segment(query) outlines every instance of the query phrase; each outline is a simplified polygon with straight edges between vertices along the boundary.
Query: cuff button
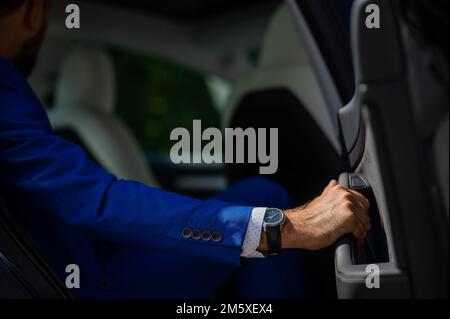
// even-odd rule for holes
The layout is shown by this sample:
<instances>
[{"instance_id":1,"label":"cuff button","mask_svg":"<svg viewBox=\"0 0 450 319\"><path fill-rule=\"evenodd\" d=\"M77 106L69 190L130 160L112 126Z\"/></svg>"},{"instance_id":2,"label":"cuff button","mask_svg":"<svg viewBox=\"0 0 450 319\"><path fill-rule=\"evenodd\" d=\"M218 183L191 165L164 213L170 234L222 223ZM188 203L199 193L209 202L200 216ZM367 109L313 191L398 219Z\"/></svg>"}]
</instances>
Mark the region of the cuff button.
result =
<instances>
[{"instance_id":1,"label":"cuff button","mask_svg":"<svg viewBox=\"0 0 450 319\"><path fill-rule=\"evenodd\" d=\"M197 229L193 231L192 234L192 238L197 240L201 238L202 236L202 234L200 230Z\"/></svg>"},{"instance_id":2,"label":"cuff button","mask_svg":"<svg viewBox=\"0 0 450 319\"><path fill-rule=\"evenodd\" d=\"M215 242L220 242L222 239L222 234L219 232L213 232L212 235L212 240Z\"/></svg>"},{"instance_id":3,"label":"cuff button","mask_svg":"<svg viewBox=\"0 0 450 319\"><path fill-rule=\"evenodd\" d=\"M182 231L182 236L186 239L190 238L192 235L192 230L189 228L184 228Z\"/></svg>"},{"instance_id":4,"label":"cuff button","mask_svg":"<svg viewBox=\"0 0 450 319\"><path fill-rule=\"evenodd\" d=\"M211 240L212 236L211 232L209 231L204 231L202 234L202 239L205 241L207 241Z\"/></svg>"}]
</instances>

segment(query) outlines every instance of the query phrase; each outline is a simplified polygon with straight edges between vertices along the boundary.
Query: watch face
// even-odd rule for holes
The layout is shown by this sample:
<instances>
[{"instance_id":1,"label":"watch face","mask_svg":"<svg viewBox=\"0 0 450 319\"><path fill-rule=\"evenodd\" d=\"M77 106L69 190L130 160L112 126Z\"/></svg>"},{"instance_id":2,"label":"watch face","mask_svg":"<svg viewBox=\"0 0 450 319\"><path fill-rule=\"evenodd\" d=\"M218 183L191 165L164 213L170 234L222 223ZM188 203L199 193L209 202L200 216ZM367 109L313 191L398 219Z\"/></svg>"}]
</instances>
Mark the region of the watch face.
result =
<instances>
[{"instance_id":1,"label":"watch face","mask_svg":"<svg viewBox=\"0 0 450 319\"><path fill-rule=\"evenodd\" d=\"M267 208L264 218L264 222L269 225L277 225L281 223L283 221L284 217L284 216L281 210L277 209L269 208L268 210Z\"/></svg>"}]
</instances>

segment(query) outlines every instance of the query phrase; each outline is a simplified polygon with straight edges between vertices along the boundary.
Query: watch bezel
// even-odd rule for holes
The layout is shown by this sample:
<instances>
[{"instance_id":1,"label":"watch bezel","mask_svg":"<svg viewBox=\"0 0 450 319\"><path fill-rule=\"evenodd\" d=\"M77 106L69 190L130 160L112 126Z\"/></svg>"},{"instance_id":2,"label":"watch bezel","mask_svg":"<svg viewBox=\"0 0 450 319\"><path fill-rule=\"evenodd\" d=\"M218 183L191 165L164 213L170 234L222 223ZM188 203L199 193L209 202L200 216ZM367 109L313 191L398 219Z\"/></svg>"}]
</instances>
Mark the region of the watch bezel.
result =
<instances>
[{"instance_id":1,"label":"watch bezel","mask_svg":"<svg viewBox=\"0 0 450 319\"><path fill-rule=\"evenodd\" d=\"M285 216L283 211L281 209L275 208L268 208L265 213L265 215L263 221L264 230L268 227L277 227L283 224L285 220ZM274 210L280 213L282 218L278 221L274 222L267 222L265 219L266 214L270 211L268 210Z\"/></svg>"}]
</instances>

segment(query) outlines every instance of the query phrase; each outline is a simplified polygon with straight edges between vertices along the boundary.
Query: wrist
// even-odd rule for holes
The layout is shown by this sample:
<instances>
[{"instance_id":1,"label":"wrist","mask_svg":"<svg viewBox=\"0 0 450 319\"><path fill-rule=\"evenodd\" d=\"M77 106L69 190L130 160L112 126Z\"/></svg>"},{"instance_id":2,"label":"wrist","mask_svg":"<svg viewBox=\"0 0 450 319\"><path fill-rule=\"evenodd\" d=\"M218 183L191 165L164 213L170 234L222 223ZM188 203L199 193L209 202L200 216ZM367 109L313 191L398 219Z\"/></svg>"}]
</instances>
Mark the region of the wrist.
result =
<instances>
[{"instance_id":1,"label":"wrist","mask_svg":"<svg viewBox=\"0 0 450 319\"><path fill-rule=\"evenodd\" d=\"M294 248L294 240L295 236L294 235L295 233L292 220L292 210L286 210L284 211L285 217L285 223L283 229L281 239L282 237L282 248L285 249L289 249Z\"/></svg>"},{"instance_id":2,"label":"wrist","mask_svg":"<svg viewBox=\"0 0 450 319\"><path fill-rule=\"evenodd\" d=\"M284 211L285 217L286 218L282 233L282 249L301 249L305 248L304 243L305 236L302 235L303 231L303 227L299 217L300 212L298 208L296 209L288 210Z\"/></svg>"}]
</instances>

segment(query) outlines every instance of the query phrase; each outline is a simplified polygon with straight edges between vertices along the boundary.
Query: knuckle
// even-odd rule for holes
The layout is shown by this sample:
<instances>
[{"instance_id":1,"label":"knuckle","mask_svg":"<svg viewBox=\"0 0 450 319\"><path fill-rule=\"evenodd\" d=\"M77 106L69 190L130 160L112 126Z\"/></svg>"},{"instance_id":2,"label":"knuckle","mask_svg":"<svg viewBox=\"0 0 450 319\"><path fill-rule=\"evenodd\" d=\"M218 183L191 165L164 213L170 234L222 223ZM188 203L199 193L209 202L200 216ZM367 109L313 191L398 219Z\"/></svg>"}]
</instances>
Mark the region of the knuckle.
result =
<instances>
[{"instance_id":1,"label":"knuckle","mask_svg":"<svg viewBox=\"0 0 450 319\"><path fill-rule=\"evenodd\" d=\"M348 199L345 199L343 202L344 207L349 210L352 210L354 206L352 202Z\"/></svg>"},{"instance_id":2,"label":"knuckle","mask_svg":"<svg viewBox=\"0 0 450 319\"><path fill-rule=\"evenodd\" d=\"M347 200L351 200L353 197L351 193L352 192L346 191L342 193L343 198Z\"/></svg>"}]
</instances>

